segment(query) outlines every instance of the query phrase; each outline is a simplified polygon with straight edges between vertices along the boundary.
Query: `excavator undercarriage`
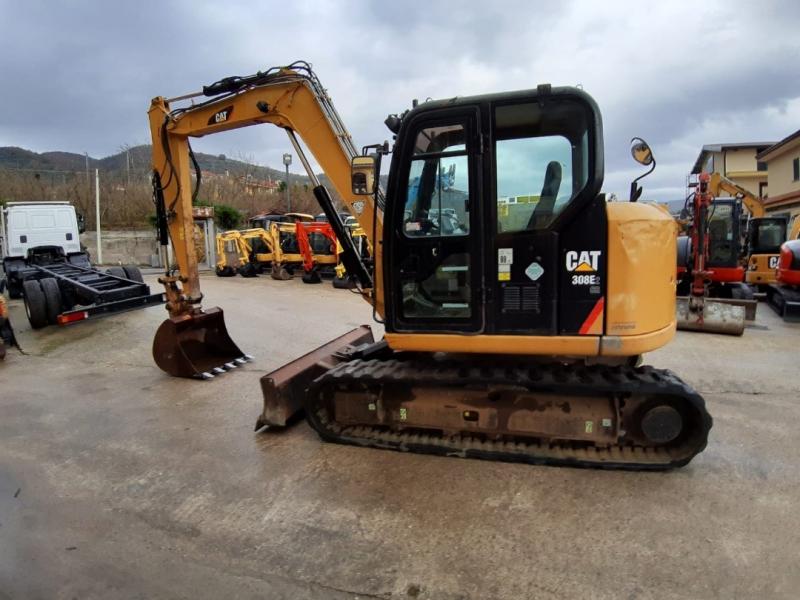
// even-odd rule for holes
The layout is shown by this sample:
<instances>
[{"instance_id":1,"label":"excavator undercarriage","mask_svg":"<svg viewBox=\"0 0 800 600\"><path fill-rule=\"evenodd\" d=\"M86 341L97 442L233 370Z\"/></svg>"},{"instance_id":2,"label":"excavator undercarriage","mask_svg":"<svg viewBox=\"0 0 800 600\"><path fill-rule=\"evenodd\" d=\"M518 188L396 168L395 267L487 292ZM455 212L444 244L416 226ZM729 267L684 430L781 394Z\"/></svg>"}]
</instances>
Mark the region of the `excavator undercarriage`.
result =
<instances>
[{"instance_id":1,"label":"excavator undercarriage","mask_svg":"<svg viewBox=\"0 0 800 600\"><path fill-rule=\"evenodd\" d=\"M303 409L309 423L325 441L401 451L528 463L645 470L664 470L684 465L705 448L712 421L701 396L670 371L648 367L589 365L566 362L545 362L511 356L432 356L421 353L392 352L384 343L374 343L367 327L360 327L262 379L264 410L255 428L286 425L297 410Z\"/></svg>"}]
</instances>

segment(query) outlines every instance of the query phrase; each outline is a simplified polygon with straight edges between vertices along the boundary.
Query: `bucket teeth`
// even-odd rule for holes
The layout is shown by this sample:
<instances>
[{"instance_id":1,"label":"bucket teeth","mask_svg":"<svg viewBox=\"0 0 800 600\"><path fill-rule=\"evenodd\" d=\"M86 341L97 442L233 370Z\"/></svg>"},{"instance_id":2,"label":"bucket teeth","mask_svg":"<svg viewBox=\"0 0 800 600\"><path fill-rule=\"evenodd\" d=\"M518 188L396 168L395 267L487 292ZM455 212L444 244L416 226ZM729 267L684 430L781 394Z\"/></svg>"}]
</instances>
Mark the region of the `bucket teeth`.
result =
<instances>
[{"instance_id":1,"label":"bucket teeth","mask_svg":"<svg viewBox=\"0 0 800 600\"><path fill-rule=\"evenodd\" d=\"M215 367L214 366L213 371L215 375L220 375L226 372L225 369L219 367Z\"/></svg>"},{"instance_id":2,"label":"bucket teeth","mask_svg":"<svg viewBox=\"0 0 800 600\"><path fill-rule=\"evenodd\" d=\"M238 365L242 365L246 364L247 361L243 358L237 358L233 361Z\"/></svg>"},{"instance_id":3,"label":"bucket teeth","mask_svg":"<svg viewBox=\"0 0 800 600\"><path fill-rule=\"evenodd\" d=\"M232 362L228 362L224 365L226 369L231 370L237 368L237 365Z\"/></svg>"},{"instance_id":4,"label":"bucket teeth","mask_svg":"<svg viewBox=\"0 0 800 600\"><path fill-rule=\"evenodd\" d=\"M200 378L204 380L209 380L214 378L214 376L212 373L208 372L204 372L200 374Z\"/></svg>"},{"instance_id":5,"label":"bucket teeth","mask_svg":"<svg viewBox=\"0 0 800 600\"><path fill-rule=\"evenodd\" d=\"M254 360L254 356L248 354L244 354L242 358L246 361L252 361Z\"/></svg>"}]
</instances>

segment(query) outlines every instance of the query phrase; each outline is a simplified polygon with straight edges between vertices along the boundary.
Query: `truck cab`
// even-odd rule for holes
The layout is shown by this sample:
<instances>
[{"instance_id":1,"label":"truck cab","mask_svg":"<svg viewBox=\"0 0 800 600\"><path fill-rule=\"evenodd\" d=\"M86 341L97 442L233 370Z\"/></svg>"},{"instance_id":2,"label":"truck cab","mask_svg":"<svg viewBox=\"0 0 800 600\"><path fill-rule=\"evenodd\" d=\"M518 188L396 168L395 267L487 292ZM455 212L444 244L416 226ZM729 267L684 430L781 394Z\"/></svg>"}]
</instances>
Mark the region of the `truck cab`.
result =
<instances>
[{"instance_id":1,"label":"truck cab","mask_svg":"<svg viewBox=\"0 0 800 600\"><path fill-rule=\"evenodd\" d=\"M79 235L83 229L82 222L73 206L66 202L9 202L0 211L0 253L10 296L14 298L20 298L22 280L21 273L29 262L38 254L65 256L88 265L88 257L81 249Z\"/></svg>"},{"instance_id":2,"label":"truck cab","mask_svg":"<svg viewBox=\"0 0 800 600\"><path fill-rule=\"evenodd\" d=\"M2 220L4 224L2 228L3 244L3 257L25 258L31 248L43 246L59 246L67 254L81 251L79 239L79 221L74 207L66 202L49 202L19 203L13 202L7 204L2 213Z\"/></svg>"}]
</instances>

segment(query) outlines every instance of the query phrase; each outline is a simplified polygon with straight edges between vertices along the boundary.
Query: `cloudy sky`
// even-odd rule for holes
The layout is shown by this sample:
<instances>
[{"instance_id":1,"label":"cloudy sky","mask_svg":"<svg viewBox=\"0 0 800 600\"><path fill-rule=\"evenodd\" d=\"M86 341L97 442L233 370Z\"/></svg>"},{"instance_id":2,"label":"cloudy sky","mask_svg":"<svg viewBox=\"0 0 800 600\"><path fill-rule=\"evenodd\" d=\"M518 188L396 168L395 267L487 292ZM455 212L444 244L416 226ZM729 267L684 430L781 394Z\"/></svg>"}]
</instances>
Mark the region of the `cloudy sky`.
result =
<instances>
[{"instance_id":1,"label":"cloudy sky","mask_svg":"<svg viewBox=\"0 0 800 600\"><path fill-rule=\"evenodd\" d=\"M293 0L250 2L159 1L155 2L0 0L0 72L4 80L0 94L0 146L18 146L36 151L65 150L101 157L117 152L125 144L150 143L145 112L153 95L177 96L229 75L244 75L302 58L312 63L359 146L388 138L384 116L407 108L411 100L530 88L543 81L558 85L580 84L600 105L605 123L606 191L625 197L630 179L642 171L629 157L629 138L640 135L652 145L659 167L646 182L645 199L666 200L682 198L686 175L703 143L777 140L800 128L800 3L738 0L693 2L527 1L394 2ZM261 127L209 137L194 144L197 150L253 159L260 164L279 167L281 154L289 149L285 134L275 128Z\"/></svg>"}]
</instances>

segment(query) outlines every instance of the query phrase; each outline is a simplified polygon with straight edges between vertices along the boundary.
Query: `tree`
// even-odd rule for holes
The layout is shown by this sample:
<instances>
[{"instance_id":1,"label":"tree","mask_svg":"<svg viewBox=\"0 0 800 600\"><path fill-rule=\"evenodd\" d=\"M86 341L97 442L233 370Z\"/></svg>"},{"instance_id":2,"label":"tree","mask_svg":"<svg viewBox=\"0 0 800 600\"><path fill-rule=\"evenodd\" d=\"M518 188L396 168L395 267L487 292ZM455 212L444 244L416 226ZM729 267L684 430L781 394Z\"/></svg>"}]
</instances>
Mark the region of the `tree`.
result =
<instances>
[{"instance_id":1,"label":"tree","mask_svg":"<svg viewBox=\"0 0 800 600\"><path fill-rule=\"evenodd\" d=\"M238 228L244 219L244 215L239 211L231 206L222 204L214 204L215 223L220 229L227 230L232 230Z\"/></svg>"}]
</instances>

